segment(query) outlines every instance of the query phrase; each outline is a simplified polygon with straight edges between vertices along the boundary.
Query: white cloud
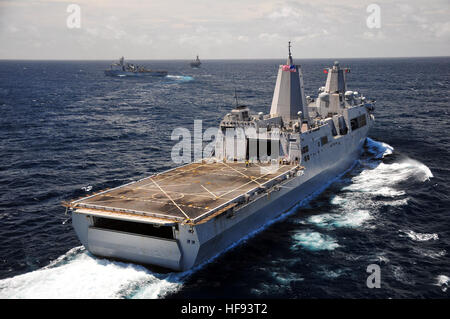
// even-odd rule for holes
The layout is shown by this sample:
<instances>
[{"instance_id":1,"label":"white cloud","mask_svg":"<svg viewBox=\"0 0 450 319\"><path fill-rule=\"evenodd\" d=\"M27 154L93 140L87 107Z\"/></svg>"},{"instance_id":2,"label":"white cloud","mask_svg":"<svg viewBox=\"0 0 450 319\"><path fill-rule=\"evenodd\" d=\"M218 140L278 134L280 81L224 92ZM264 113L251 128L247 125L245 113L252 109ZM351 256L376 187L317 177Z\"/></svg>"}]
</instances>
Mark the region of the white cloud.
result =
<instances>
[{"instance_id":1,"label":"white cloud","mask_svg":"<svg viewBox=\"0 0 450 319\"><path fill-rule=\"evenodd\" d=\"M436 26L435 33L436 37L440 38L443 37L450 37L450 22L444 22L446 23L441 23Z\"/></svg>"},{"instance_id":2,"label":"white cloud","mask_svg":"<svg viewBox=\"0 0 450 319\"><path fill-rule=\"evenodd\" d=\"M381 30L377 29L372 29L369 31L367 31L363 33L362 38L370 40L380 40L387 39L387 38Z\"/></svg>"},{"instance_id":3,"label":"white cloud","mask_svg":"<svg viewBox=\"0 0 450 319\"><path fill-rule=\"evenodd\" d=\"M300 10L292 8L287 6L277 10L269 14L268 17L271 19L276 20L288 18L300 18L302 15Z\"/></svg>"},{"instance_id":4,"label":"white cloud","mask_svg":"<svg viewBox=\"0 0 450 319\"><path fill-rule=\"evenodd\" d=\"M280 38L280 35L276 33L262 33L258 35L258 38L262 40L268 41L272 41Z\"/></svg>"}]
</instances>

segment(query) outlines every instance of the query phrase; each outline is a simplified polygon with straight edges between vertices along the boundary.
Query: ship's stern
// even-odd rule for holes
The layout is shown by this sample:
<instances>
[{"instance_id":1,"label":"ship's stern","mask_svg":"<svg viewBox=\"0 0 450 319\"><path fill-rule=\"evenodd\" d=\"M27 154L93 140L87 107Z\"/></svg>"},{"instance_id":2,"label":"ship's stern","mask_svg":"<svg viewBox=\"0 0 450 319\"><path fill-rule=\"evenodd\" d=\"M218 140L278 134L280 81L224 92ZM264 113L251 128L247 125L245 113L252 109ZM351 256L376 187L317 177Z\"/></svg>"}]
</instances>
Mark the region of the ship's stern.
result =
<instances>
[{"instance_id":1,"label":"ship's stern","mask_svg":"<svg viewBox=\"0 0 450 319\"><path fill-rule=\"evenodd\" d=\"M79 212L75 210L72 213L72 223L76 233L80 241L87 250L95 256L113 258L144 264L154 265L178 271L183 270L181 247L177 238L179 233L178 224L174 223L170 225L120 219L89 214L89 212Z\"/></svg>"}]
</instances>

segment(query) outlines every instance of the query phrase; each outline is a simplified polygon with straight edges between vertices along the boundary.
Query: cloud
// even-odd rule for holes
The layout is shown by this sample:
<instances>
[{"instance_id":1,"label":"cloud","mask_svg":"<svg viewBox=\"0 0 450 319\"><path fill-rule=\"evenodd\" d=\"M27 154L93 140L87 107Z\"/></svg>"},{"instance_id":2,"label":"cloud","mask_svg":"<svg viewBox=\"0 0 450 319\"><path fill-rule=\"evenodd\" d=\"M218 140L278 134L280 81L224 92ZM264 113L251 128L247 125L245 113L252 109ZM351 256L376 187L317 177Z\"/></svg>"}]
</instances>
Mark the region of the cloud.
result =
<instances>
[{"instance_id":1,"label":"cloud","mask_svg":"<svg viewBox=\"0 0 450 319\"><path fill-rule=\"evenodd\" d=\"M420 24L420 27L432 37L439 38L437 39L444 38L448 38L450 35L450 22L434 22L428 23L429 22Z\"/></svg>"},{"instance_id":2,"label":"cloud","mask_svg":"<svg viewBox=\"0 0 450 319\"><path fill-rule=\"evenodd\" d=\"M450 21L450 2L446 0L399 0L395 2L387 0L376 0L381 9L381 29L369 29L366 24L368 3L357 0L334 2L319 0L312 1L304 0L291 1L279 0L232 0L224 1L192 0L188 2L181 0L154 0L146 2L135 0L120 1L116 0L76 0L81 8L82 29L71 29L66 28L67 6L72 1L46 0L7 0L0 2L0 58L91 59L109 59L124 55L139 59L168 58L191 58L197 53L206 58L280 58L286 56L286 42L292 40L294 48L301 48L301 57L398 56L405 55L447 55L450 50Z\"/></svg>"},{"instance_id":3,"label":"cloud","mask_svg":"<svg viewBox=\"0 0 450 319\"><path fill-rule=\"evenodd\" d=\"M277 33L262 33L258 35L258 38L265 41L269 41L278 40L280 39L280 35Z\"/></svg>"},{"instance_id":4,"label":"cloud","mask_svg":"<svg viewBox=\"0 0 450 319\"><path fill-rule=\"evenodd\" d=\"M240 35L237 37L238 42L239 41L247 42L249 41L249 37L248 36Z\"/></svg>"},{"instance_id":5,"label":"cloud","mask_svg":"<svg viewBox=\"0 0 450 319\"><path fill-rule=\"evenodd\" d=\"M287 6L286 6L273 12L268 15L269 19L276 20L284 19L289 18L297 19L301 17L302 15L300 10Z\"/></svg>"},{"instance_id":6,"label":"cloud","mask_svg":"<svg viewBox=\"0 0 450 319\"><path fill-rule=\"evenodd\" d=\"M381 30L377 29L372 29L369 31L367 31L362 34L362 38L364 39L375 40L380 40L385 39L387 38Z\"/></svg>"}]
</instances>

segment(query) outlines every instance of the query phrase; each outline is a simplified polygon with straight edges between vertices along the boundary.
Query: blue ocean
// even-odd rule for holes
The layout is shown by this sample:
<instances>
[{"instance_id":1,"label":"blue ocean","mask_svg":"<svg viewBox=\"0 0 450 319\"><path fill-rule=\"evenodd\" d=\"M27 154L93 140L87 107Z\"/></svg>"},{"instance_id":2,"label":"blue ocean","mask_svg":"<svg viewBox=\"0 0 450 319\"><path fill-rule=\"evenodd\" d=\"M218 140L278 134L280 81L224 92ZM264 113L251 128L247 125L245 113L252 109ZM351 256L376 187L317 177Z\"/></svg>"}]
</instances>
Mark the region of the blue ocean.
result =
<instances>
[{"instance_id":1,"label":"blue ocean","mask_svg":"<svg viewBox=\"0 0 450 319\"><path fill-rule=\"evenodd\" d=\"M94 257L81 246L61 202L127 183L176 166L170 159L171 150L177 141L171 140L171 132L179 126L193 130L194 120L202 120L204 129L218 126L221 119L233 107L235 88L240 103L248 105L254 113L269 111L278 67L284 60L204 60L201 69L190 69L188 61L133 61L152 68L169 70L169 76L161 78L117 78L105 76L103 72L109 65L109 61L0 61L0 298L328 298L448 298L450 293L450 104L448 95L450 84L450 57L436 58L340 59L341 65L352 68L348 78L348 88L376 100L375 125L369 134L362 158L338 179L330 181L313 196L262 229L248 236L211 260L190 271L179 273L163 271L146 266ZM296 60L303 68L306 94L314 97L327 78L322 69L333 65L333 60ZM381 288L367 288L367 266L377 264L381 272Z\"/></svg>"}]
</instances>

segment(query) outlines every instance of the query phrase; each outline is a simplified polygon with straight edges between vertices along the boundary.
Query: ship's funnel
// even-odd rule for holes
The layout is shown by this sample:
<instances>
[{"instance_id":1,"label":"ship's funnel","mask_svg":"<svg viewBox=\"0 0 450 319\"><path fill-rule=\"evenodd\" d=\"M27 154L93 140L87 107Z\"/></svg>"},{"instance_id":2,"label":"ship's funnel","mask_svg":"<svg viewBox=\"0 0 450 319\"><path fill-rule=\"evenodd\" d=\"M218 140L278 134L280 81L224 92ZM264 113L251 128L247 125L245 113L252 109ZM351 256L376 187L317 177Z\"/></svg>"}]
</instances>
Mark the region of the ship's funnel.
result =
<instances>
[{"instance_id":1,"label":"ship's funnel","mask_svg":"<svg viewBox=\"0 0 450 319\"><path fill-rule=\"evenodd\" d=\"M289 44L289 54L286 65L280 65L276 82L270 113L271 116L281 116L284 122L288 122L292 120L297 120L300 112L301 112L302 122L309 121L307 106L305 97L302 71L300 65L294 65L290 50L290 41Z\"/></svg>"},{"instance_id":2,"label":"ship's funnel","mask_svg":"<svg viewBox=\"0 0 450 319\"><path fill-rule=\"evenodd\" d=\"M330 93L340 93L344 94L347 90L345 74L346 73L350 71L350 69L346 68L341 69L338 61L335 61L333 67L326 70L328 74L325 87L325 92Z\"/></svg>"}]
</instances>

